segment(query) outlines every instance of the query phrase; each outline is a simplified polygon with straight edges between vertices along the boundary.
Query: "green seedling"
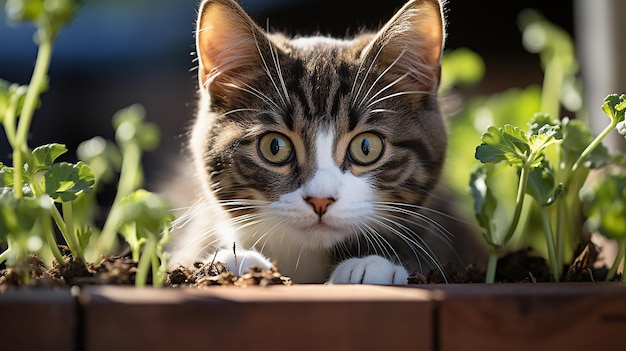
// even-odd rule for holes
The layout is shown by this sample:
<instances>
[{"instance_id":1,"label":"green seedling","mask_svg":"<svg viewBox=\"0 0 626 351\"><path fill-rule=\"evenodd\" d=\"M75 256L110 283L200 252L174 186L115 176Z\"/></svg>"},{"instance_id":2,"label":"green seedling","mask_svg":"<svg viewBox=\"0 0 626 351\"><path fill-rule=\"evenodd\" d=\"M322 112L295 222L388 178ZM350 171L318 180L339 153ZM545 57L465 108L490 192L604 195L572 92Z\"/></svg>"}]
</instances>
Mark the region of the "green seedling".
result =
<instances>
[{"instance_id":1,"label":"green seedling","mask_svg":"<svg viewBox=\"0 0 626 351\"><path fill-rule=\"evenodd\" d=\"M133 259L138 262L137 286L145 286L150 268L153 274L152 280L155 285L163 285L167 259L163 247L169 238L168 231L172 218L164 201L155 195L143 190L137 190L143 184L142 153L158 146L159 132L155 125L144 121L144 112L142 106L134 105L117 113L113 119L117 144L96 137L79 146L79 157L83 160L76 163L61 162L57 160L68 151L64 145L53 143L30 149L26 141L34 112L40 103L39 97L47 88L47 73L51 57L53 43L60 30L71 20L82 1L8 0L5 7L9 20L16 22L32 22L37 29L35 40L39 47L35 66L30 83L26 87L0 80L0 119L12 151L13 165L0 164L0 247L5 248L0 253L0 262L10 266L24 265L30 254L44 254L47 250L59 263L64 261L59 249L56 234L60 233L74 258L86 262L98 261L101 256L114 253L117 246L118 233L122 235L131 246ZM119 169L117 192L102 232L94 225L94 219L98 211L95 191L103 181L115 181L116 174L112 169Z\"/></svg>"},{"instance_id":2,"label":"green seedling","mask_svg":"<svg viewBox=\"0 0 626 351\"><path fill-rule=\"evenodd\" d=\"M116 113L113 119L113 124L116 130L116 139L121 161L120 172L116 195L112 206L95 249L96 254L115 250L117 242L117 224L122 213L118 206L124 198L140 187L143 182L143 169L141 163L142 152L153 150L158 145L159 131L157 126L144 120L145 112L141 106L133 105ZM115 156L115 154L109 150L108 154ZM107 152L106 148L101 152ZM91 159L96 161L96 157Z\"/></svg>"},{"instance_id":3,"label":"green seedling","mask_svg":"<svg viewBox=\"0 0 626 351\"><path fill-rule=\"evenodd\" d=\"M164 246L169 240L169 230L173 217L170 213L168 204L156 195L140 188L121 200L119 206L121 215L117 224L118 229L130 246L133 260L138 262L136 278L137 286L145 286L149 268L152 272L152 281L154 286L163 286L167 270L167 255L164 250Z\"/></svg>"},{"instance_id":4,"label":"green seedling","mask_svg":"<svg viewBox=\"0 0 626 351\"><path fill-rule=\"evenodd\" d=\"M602 133L594 138L584 123L566 118L559 120L551 120L545 115L537 115L530 121L527 133L512 125L497 128L492 126L481 136L482 144L476 148L475 158L483 163L472 174L470 185L475 202L474 207L479 224L485 230L484 235L491 251L487 272L486 282L494 282L497 258L514 234L520 230L520 221L526 195L531 196L539 206L552 277L556 281L560 280L567 236L577 232L573 224L580 221L575 217L580 207L579 193L591 169L604 167L618 158L612 158L601 144L602 139L619 124L623 124L626 97L612 94L606 98L602 109L612 120ZM518 184L512 220L506 229L502 230L493 223L498 203L490 184L495 176L495 171L501 163L513 167L518 173ZM550 162L548 155L554 156L555 162Z\"/></svg>"},{"instance_id":5,"label":"green seedling","mask_svg":"<svg viewBox=\"0 0 626 351\"><path fill-rule=\"evenodd\" d=\"M589 234L583 230L583 219L578 191L582 187L591 170L623 162L623 155L610 155L601 144L602 139L615 128L626 133L626 124L613 117L609 126L597 137L593 136L586 123L586 114L582 101L581 84L577 77L578 69L573 41L565 31L552 24L535 11L526 10L518 16L525 49L540 56L544 77L542 85L511 89L484 97L473 97L462 106L450 122L451 134L443 181L459 195L460 213L467 218L475 217L491 253L488 264L486 281L494 281L498 256L505 250L531 246L548 257L553 280L559 280L563 266L577 242ZM475 63L476 57L460 55L454 59L444 60L444 71L450 71L446 90L463 85L463 80L455 81L456 73L471 65L478 72L482 72ZM470 169L475 168L470 180L470 196L466 196L467 190L467 179L459 169ZM480 138L482 143L473 155L483 163L476 166L468 150L473 150ZM605 109L618 106L619 97L613 96L607 99ZM561 106L575 114L575 118L559 118ZM609 111L614 117L618 111ZM466 210L474 208L473 214Z\"/></svg>"}]
</instances>

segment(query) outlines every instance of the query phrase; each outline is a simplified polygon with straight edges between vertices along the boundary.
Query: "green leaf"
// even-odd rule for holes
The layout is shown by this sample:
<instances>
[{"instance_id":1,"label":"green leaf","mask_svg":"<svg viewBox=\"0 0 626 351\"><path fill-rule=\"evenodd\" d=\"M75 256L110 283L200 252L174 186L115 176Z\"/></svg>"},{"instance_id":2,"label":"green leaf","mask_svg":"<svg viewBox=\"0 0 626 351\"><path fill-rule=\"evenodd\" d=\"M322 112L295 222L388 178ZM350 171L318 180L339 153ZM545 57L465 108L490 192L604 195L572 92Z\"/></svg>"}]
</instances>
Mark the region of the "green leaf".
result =
<instances>
[{"instance_id":1,"label":"green leaf","mask_svg":"<svg viewBox=\"0 0 626 351\"><path fill-rule=\"evenodd\" d=\"M494 126L490 126L487 131L481 136L482 144L476 147L475 158L484 163L506 161L512 165L521 167L527 161L531 151L525 132L514 126L507 124L503 128L497 128Z\"/></svg>"},{"instance_id":2,"label":"green leaf","mask_svg":"<svg viewBox=\"0 0 626 351\"><path fill-rule=\"evenodd\" d=\"M81 162L74 164L63 162L53 164L48 172L44 175L45 192L58 202L66 202L74 200L82 193L88 193L92 191L95 181L93 174L87 165Z\"/></svg>"},{"instance_id":3,"label":"green leaf","mask_svg":"<svg viewBox=\"0 0 626 351\"><path fill-rule=\"evenodd\" d=\"M528 184L526 192L534 198L542 206L548 206L554 203L563 190L563 185L559 183L555 188L555 182L554 171L547 159L543 159L540 166L532 170L529 175Z\"/></svg>"},{"instance_id":4,"label":"green leaf","mask_svg":"<svg viewBox=\"0 0 626 351\"><path fill-rule=\"evenodd\" d=\"M556 125L548 125L546 124L539 129L536 134L529 136L529 144L532 150L530 163L532 168L536 167L540 167L541 163L544 158L545 154L545 149L550 145L563 138L563 136L560 130L560 126Z\"/></svg>"},{"instance_id":5,"label":"green leaf","mask_svg":"<svg viewBox=\"0 0 626 351\"><path fill-rule=\"evenodd\" d=\"M135 104L117 112L113 118L113 125L116 130L116 139L122 147L131 143L136 143L143 150L154 150L158 145L160 137L160 130L156 124L144 121L145 115L145 110L141 105Z\"/></svg>"},{"instance_id":6,"label":"green leaf","mask_svg":"<svg viewBox=\"0 0 626 351\"><path fill-rule=\"evenodd\" d=\"M555 135L560 131L561 125L561 121L552 118L548 115L544 113L536 113L533 117L528 124L529 126L529 135L544 135L552 131Z\"/></svg>"},{"instance_id":7,"label":"green leaf","mask_svg":"<svg viewBox=\"0 0 626 351\"><path fill-rule=\"evenodd\" d=\"M497 128L492 126L481 136L482 144L476 148L475 158L484 163L506 161L511 165L521 167L529 162L531 168L539 167L545 155L545 149L550 145L563 137L560 131L560 123L549 120L546 115L536 115L531 121L529 125L530 134L527 136L525 132L514 126L507 124L502 128Z\"/></svg>"},{"instance_id":8,"label":"green leaf","mask_svg":"<svg viewBox=\"0 0 626 351\"><path fill-rule=\"evenodd\" d=\"M442 60L442 65L440 87L440 91L444 92L448 91L451 87L456 85L467 86L478 83L483 77L485 72L485 65L480 55L473 51L467 48L459 48L445 53Z\"/></svg>"},{"instance_id":9,"label":"green leaf","mask_svg":"<svg viewBox=\"0 0 626 351\"><path fill-rule=\"evenodd\" d=\"M7 0L5 6L5 10L9 19L15 21L33 21L45 14L44 9L44 2L41 0Z\"/></svg>"},{"instance_id":10,"label":"green leaf","mask_svg":"<svg viewBox=\"0 0 626 351\"><path fill-rule=\"evenodd\" d=\"M116 175L120 170L122 162L122 157L118 148L113 142L104 139L104 138L98 136L85 141L80 144L77 149L77 155L79 159L87 163L92 170L95 176L98 181L111 182L114 180Z\"/></svg>"},{"instance_id":11,"label":"green leaf","mask_svg":"<svg viewBox=\"0 0 626 351\"><path fill-rule=\"evenodd\" d=\"M563 152L563 156L562 161L566 169L570 169L588 145L592 142L594 138L588 126L580 120L572 120L564 118L562 122L563 140L561 144L561 148ZM588 155L586 166L593 169L600 168L612 163L611 157L607 149L601 143Z\"/></svg>"},{"instance_id":12,"label":"green leaf","mask_svg":"<svg viewBox=\"0 0 626 351\"><path fill-rule=\"evenodd\" d=\"M609 238L624 238L626 235L626 174L622 172L616 173L604 174L590 185L582 189L580 193L583 204L583 209L588 219L586 224L590 230L599 232L603 235Z\"/></svg>"},{"instance_id":13,"label":"green leaf","mask_svg":"<svg viewBox=\"0 0 626 351\"><path fill-rule=\"evenodd\" d=\"M16 199L11 188L4 187L0 189L0 238L9 236L22 234L30 232L34 225L38 217L40 210L47 210L49 198L47 197L40 198L25 197L21 199Z\"/></svg>"},{"instance_id":14,"label":"green leaf","mask_svg":"<svg viewBox=\"0 0 626 351\"><path fill-rule=\"evenodd\" d=\"M470 180L470 189L474 202L474 208L475 216L480 226L486 230L485 236L489 244L493 244L495 240L493 238L496 228L495 229L494 215L498 202L487 182L489 170L493 167L490 165L481 164L471 173Z\"/></svg>"},{"instance_id":15,"label":"green leaf","mask_svg":"<svg viewBox=\"0 0 626 351\"><path fill-rule=\"evenodd\" d=\"M7 115L7 113L11 108L13 117L16 118L16 114L18 110L21 110L26 93L27 89L27 86L21 86L17 84L11 84L8 82L0 79L0 122L5 123L4 119Z\"/></svg>"},{"instance_id":16,"label":"green leaf","mask_svg":"<svg viewBox=\"0 0 626 351\"><path fill-rule=\"evenodd\" d=\"M0 162L0 187L13 187L14 171L12 167L8 167L4 165Z\"/></svg>"},{"instance_id":17,"label":"green leaf","mask_svg":"<svg viewBox=\"0 0 626 351\"><path fill-rule=\"evenodd\" d=\"M5 166L0 161L0 187L13 187L14 183L14 168ZM29 174L23 174L23 181L22 185L23 194L27 196L32 196L32 190L29 183L30 179Z\"/></svg>"},{"instance_id":18,"label":"green leaf","mask_svg":"<svg viewBox=\"0 0 626 351\"><path fill-rule=\"evenodd\" d=\"M616 123L624 121L625 114L626 110L626 96L623 94L618 96L617 94L611 94L606 97L602 106L602 109L605 114L610 117L613 123Z\"/></svg>"},{"instance_id":19,"label":"green leaf","mask_svg":"<svg viewBox=\"0 0 626 351\"><path fill-rule=\"evenodd\" d=\"M0 79L0 122L2 122L4 118L6 112L9 107L10 99L9 84L7 81Z\"/></svg>"},{"instance_id":20,"label":"green leaf","mask_svg":"<svg viewBox=\"0 0 626 351\"><path fill-rule=\"evenodd\" d=\"M173 219L168 203L157 195L140 188L121 200L120 205L120 213L123 215L119 225L137 224L137 227L145 230L138 230L140 238L147 234L158 235L161 231L164 225L169 225Z\"/></svg>"},{"instance_id":21,"label":"green leaf","mask_svg":"<svg viewBox=\"0 0 626 351\"><path fill-rule=\"evenodd\" d=\"M90 239L93 235L93 229L90 227L85 227L77 229L77 233L76 233L79 241L79 245L82 249L87 248Z\"/></svg>"},{"instance_id":22,"label":"green leaf","mask_svg":"<svg viewBox=\"0 0 626 351\"><path fill-rule=\"evenodd\" d=\"M35 148L32 152L31 159L29 163L29 167L28 172L31 176L40 171L50 169L56 159L60 156L66 153L68 150L65 145L52 143Z\"/></svg>"},{"instance_id":23,"label":"green leaf","mask_svg":"<svg viewBox=\"0 0 626 351\"><path fill-rule=\"evenodd\" d=\"M84 0L7 0L5 7L8 18L13 21L22 22L27 21L35 23L37 26L45 28L53 38L62 27L69 23Z\"/></svg>"}]
</instances>

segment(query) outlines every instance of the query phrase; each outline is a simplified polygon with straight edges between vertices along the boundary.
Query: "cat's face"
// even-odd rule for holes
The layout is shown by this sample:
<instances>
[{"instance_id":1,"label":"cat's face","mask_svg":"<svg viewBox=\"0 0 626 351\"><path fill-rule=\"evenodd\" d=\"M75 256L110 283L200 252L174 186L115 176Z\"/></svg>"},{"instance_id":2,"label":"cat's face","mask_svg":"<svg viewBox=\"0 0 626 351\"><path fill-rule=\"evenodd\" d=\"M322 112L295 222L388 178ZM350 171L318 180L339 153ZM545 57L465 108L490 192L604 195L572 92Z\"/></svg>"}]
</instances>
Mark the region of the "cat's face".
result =
<instances>
[{"instance_id":1,"label":"cat's face","mask_svg":"<svg viewBox=\"0 0 626 351\"><path fill-rule=\"evenodd\" d=\"M409 2L378 34L365 34L350 40L337 40L319 37L290 40L278 35L267 35L231 0L206 1L201 8L197 34L201 104L198 119L193 130L191 147L198 171L207 186L205 191L216 197L230 213L235 227L253 226L268 232L273 231L303 246L313 248L331 248L351 237L368 234L390 225L401 232L402 218L410 217L413 206L422 204L437 181L444 157L446 134L439 114L436 96L443 36L439 4L436 0Z\"/></svg>"}]
</instances>

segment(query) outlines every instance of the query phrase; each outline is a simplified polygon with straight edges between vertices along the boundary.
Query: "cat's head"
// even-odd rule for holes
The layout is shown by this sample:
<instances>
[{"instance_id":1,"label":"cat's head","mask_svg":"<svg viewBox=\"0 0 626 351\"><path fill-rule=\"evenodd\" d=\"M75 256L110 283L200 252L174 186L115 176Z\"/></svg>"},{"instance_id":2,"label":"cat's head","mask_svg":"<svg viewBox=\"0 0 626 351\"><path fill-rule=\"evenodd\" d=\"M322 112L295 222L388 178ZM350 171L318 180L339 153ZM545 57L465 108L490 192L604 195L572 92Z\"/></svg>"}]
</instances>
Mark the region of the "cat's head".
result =
<instances>
[{"instance_id":1,"label":"cat's head","mask_svg":"<svg viewBox=\"0 0 626 351\"><path fill-rule=\"evenodd\" d=\"M423 202L437 181L446 150L446 133L438 110L437 93L444 36L441 4L436 0L409 1L378 33L368 33L346 40L317 37L289 39L278 34L268 34L258 27L233 0L213 0L202 3L196 32L201 102L191 142L196 167L207 188L236 219L232 221L240 226L264 223L267 230L279 230L281 235L290 236L289 228L293 228L294 240L313 247L329 248L350 237L390 224L383 219L388 214L401 217Z\"/></svg>"}]
</instances>

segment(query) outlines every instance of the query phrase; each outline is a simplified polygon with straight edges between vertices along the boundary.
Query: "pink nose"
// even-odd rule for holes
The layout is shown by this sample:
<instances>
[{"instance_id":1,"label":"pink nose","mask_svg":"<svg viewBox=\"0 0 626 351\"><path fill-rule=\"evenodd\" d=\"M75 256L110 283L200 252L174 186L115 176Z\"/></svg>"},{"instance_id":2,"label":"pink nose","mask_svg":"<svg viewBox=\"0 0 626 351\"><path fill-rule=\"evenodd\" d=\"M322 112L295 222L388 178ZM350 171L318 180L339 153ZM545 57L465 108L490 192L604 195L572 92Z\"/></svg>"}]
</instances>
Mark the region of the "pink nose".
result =
<instances>
[{"instance_id":1,"label":"pink nose","mask_svg":"<svg viewBox=\"0 0 626 351\"><path fill-rule=\"evenodd\" d=\"M326 213L329 206L336 201L334 198L323 198L307 197L309 198L305 198L305 201L309 203L313 208L314 210L320 217Z\"/></svg>"}]
</instances>

